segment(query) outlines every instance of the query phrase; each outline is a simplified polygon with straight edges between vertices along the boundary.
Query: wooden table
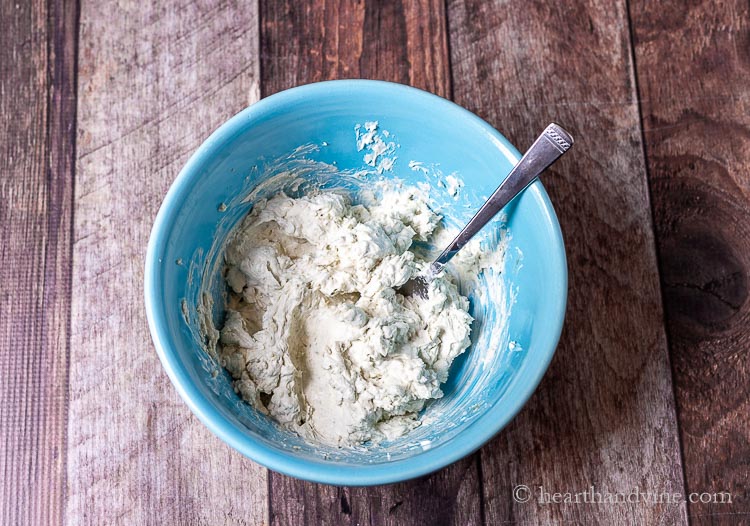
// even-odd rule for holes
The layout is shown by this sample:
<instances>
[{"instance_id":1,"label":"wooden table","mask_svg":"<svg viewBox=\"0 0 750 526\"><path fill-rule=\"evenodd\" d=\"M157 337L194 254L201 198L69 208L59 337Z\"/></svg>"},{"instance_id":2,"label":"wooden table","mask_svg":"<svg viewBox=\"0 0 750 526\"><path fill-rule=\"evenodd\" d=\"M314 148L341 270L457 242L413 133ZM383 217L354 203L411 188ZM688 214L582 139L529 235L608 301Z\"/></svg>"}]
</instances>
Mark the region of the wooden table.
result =
<instances>
[{"instance_id":1,"label":"wooden table","mask_svg":"<svg viewBox=\"0 0 750 526\"><path fill-rule=\"evenodd\" d=\"M0 524L459 524L734 524L750 524L750 300L750 7L747 1L597 0L571 2L454 0L221 2L170 0L150 4L136 1L2 0L0 22L0 103L3 123L0 138L0 374ZM550 119L572 129L578 143L545 180L565 232L570 278L566 326L555 359L539 389L517 418L481 451L433 475L407 483L375 488L338 488L302 482L262 469L215 438L191 415L161 369L148 334L142 299L143 260L151 223L166 191L190 153L224 120L261 97L302 83L349 77L378 78L414 85L452 99L483 117L523 149ZM681 493L677 501L576 504L554 502L554 493L581 493L593 486L598 493ZM513 498L516 486L528 485L534 497L526 503ZM706 494L723 499L721 492L731 493L732 502L690 503Z\"/></svg>"}]
</instances>

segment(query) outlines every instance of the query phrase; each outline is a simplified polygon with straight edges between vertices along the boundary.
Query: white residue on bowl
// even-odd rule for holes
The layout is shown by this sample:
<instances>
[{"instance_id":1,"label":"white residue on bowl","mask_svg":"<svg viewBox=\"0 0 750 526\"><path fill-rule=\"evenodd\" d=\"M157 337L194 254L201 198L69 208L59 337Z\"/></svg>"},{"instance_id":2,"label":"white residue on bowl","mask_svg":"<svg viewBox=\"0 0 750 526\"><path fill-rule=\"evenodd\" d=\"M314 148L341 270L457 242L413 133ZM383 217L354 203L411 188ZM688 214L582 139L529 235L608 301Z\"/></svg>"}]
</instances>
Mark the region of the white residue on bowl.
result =
<instances>
[{"instance_id":1,"label":"white residue on bowl","mask_svg":"<svg viewBox=\"0 0 750 526\"><path fill-rule=\"evenodd\" d=\"M451 197L457 198L460 190L464 185L464 181L456 177L455 174L456 173L448 175L445 179L445 184L446 190Z\"/></svg>"},{"instance_id":2,"label":"white residue on bowl","mask_svg":"<svg viewBox=\"0 0 750 526\"><path fill-rule=\"evenodd\" d=\"M368 121L363 124L359 124L355 125L355 131L358 151L366 150L363 160L369 166L375 168L378 173L392 170L396 157L394 154L397 146L395 142L391 141L387 142L383 139L388 139L392 136L387 130L383 130L382 133L378 133L378 121Z\"/></svg>"},{"instance_id":3,"label":"white residue on bowl","mask_svg":"<svg viewBox=\"0 0 750 526\"><path fill-rule=\"evenodd\" d=\"M464 182L460 177L457 172L453 172L447 176L444 175L438 164L426 164L420 161L411 160L408 164L409 168L415 172L419 172L436 180L436 185L440 188L444 188L449 197L457 201L461 188L464 188Z\"/></svg>"},{"instance_id":4,"label":"white residue on bowl","mask_svg":"<svg viewBox=\"0 0 750 526\"><path fill-rule=\"evenodd\" d=\"M419 171L425 174L428 174L429 172L428 168L425 166L423 162L411 160L408 164L409 168L414 171Z\"/></svg>"}]
</instances>

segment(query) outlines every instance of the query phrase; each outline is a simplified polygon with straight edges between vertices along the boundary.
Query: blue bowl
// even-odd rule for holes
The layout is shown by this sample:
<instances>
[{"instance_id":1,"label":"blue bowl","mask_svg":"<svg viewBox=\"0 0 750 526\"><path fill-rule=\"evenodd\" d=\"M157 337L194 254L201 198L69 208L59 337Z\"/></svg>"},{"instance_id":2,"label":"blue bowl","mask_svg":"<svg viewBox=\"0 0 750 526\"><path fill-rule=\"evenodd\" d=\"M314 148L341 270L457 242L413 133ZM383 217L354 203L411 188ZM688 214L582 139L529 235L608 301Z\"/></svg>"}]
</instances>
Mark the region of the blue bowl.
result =
<instances>
[{"instance_id":1,"label":"blue bowl","mask_svg":"<svg viewBox=\"0 0 750 526\"><path fill-rule=\"evenodd\" d=\"M306 480L339 485L372 485L402 481L435 471L477 450L512 419L536 388L552 358L563 325L567 287L567 272L563 241L554 210L540 181L535 183L507 209L504 218L484 231L486 245L507 243L507 255L501 268L489 273L478 290L469 291L474 318L471 347L454 364L442 398L428 404L421 415L423 424L402 438L371 447L341 449L309 444L241 401L231 388L231 379L206 350L211 331L207 327L221 325L225 290L222 278L222 245L234 226L248 213L254 199L279 188L302 193L307 183L352 185L353 194L380 178L398 178L410 184L430 183L434 205L455 225L469 218L520 158L518 151L490 125L457 105L423 91L396 84L361 80L316 83L272 95L237 114L209 137L187 163L168 192L155 221L148 247L145 270L145 301L151 334L162 364L184 401L209 429L239 452L270 469ZM367 148L358 151L355 126L377 120L379 134L390 147L392 166L365 163ZM454 171L466 183L457 197L448 196L441 182ZM282 172L291 166L302 178L291 187L284 187Z\"/></svg>"}]
</instances>

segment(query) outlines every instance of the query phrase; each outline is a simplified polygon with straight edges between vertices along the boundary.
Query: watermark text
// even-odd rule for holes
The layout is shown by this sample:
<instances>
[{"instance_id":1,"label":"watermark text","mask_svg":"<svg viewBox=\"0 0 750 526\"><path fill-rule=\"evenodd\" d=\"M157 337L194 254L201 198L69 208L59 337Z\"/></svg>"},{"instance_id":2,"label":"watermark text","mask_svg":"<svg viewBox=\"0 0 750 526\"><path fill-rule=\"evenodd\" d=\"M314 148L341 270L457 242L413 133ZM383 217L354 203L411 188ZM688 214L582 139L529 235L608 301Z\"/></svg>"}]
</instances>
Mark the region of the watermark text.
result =
<instances>
[{"instance_id":1,"label":"watermark text","mask_svg":"<svg viewBox=\"0 0 750 526\"><path fill-rule=\"evenodd\" d=\"M732 504L732 494L726 491L710 492L693 492L686 495L679 492L663 491L644 491L637 487L625 492L612 492L592 486L584 490L572 491L559 491L546 488L542 486L530 486L523 484L514 486L512 494L514 501L520 503L533 502L542 505L567 504L602 504L606 505L631 504L679 504L687 501L694 504Z\"/></svg>"}]
</instances>

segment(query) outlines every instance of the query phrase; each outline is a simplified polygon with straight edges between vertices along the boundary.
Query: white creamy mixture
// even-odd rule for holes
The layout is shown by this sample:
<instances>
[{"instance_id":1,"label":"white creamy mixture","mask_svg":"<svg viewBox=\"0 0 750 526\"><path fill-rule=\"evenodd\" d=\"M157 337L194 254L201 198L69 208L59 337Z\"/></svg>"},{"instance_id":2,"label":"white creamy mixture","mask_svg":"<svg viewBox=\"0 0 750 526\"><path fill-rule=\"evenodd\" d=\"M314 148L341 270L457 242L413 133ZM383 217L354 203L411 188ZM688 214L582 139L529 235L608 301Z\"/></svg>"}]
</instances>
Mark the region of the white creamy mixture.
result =
<instances>
[{"instance_id":1,"label":"white creamy mixture","mask_svg":"<svg viewBox=\"0 0 750 526\"><path fill-rule=\"evenodd\" d=\"M347 198L335 193L321 193L294 199L280 193L255 205L252 212L238 228L226 249L226 279L232 292L220 338L220 359L235 380L235 390L252 405L310 441L345 446L396 438L419 424L416 416L427 400L442 397L440 384L446 381L451 362L468 347L472 318L468 313L468 302L448 276L440 276L431 283L428 299L405 298L394 290L427 265L409 250L414 240L428 241L440 221L417 188L388 191L374 206L352 205Z\"/></svg>"}]
</instances>

